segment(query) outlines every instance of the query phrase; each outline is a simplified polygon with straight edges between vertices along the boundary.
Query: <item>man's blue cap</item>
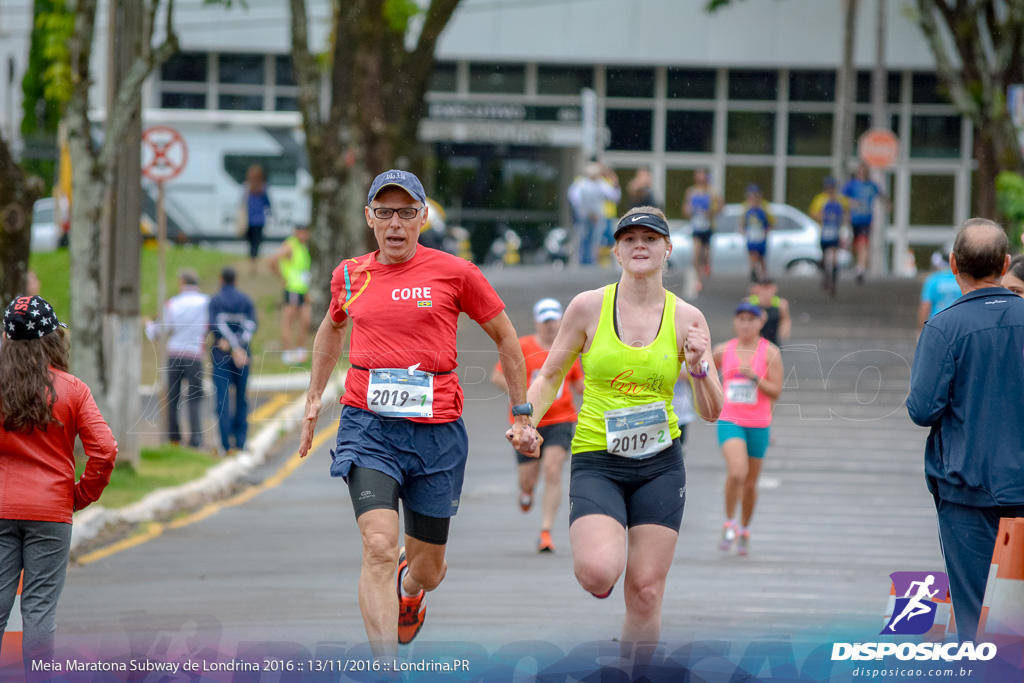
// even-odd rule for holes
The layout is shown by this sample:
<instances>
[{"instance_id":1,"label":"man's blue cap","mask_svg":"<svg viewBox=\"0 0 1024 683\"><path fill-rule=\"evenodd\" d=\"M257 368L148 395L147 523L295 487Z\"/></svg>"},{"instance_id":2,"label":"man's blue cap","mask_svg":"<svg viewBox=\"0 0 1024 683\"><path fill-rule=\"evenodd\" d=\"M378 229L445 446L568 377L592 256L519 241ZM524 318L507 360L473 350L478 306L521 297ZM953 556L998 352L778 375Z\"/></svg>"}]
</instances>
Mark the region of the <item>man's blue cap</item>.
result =
<instances>
[{"instance_id":1,"label":"man's blue cap","mask_svg":"<svg viewBox=\"0 0 1024 683\"><path fill-rule=\"evenodd\" d=\"M759 318L762 316L762 309L755 304L743 300L737 307L736 311L736 315L746 312L754 315Z\"/></svg>"},{"instance_id":2,"label":"man's blue cap","mask_svg":"<svg viewBox=\"0 0 1024 683\"><path fill-rule=\"evenodd\" d=\"M830 176L826 176L823 180L823 188L830 189L836 187L836 181L834 177Z\"/></svg>"},{"instance_id":3,"label":"man's blue cap","mask_svg":"<svg viewBox=\"0 0 1024 683\"><path fill-rule=\"evenodd\" d=\"M756 184L749 184L746 189L746 193L751 194L760 194L761 192L760 187Z\"/></svg>"},{"instance_id":4,"label":"man's blue cap","mask_svg":"<svg viewBox=\"0 0 1024 683\"><path fill-rule=\"evenodd\" d=\"M405 171L392 169L378 175L371 185L367 199L368 206L383 188L390 186L400 187L410 194L415 200L423 202L426 197L424 189L419 179L412 173Z\"/></svg>"}]
</instances>

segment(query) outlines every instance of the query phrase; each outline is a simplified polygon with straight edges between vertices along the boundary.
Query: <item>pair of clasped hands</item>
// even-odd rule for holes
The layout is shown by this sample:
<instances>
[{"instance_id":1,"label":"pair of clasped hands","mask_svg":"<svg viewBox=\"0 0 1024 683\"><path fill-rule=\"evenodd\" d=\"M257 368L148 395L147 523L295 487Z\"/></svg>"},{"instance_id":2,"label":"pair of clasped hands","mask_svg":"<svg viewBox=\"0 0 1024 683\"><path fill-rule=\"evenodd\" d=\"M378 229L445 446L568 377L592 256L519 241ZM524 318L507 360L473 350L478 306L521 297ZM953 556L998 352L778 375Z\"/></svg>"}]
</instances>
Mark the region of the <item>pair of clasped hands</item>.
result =
<instances>
[{"instance_id":1,"label":"pair of clasped hands","mask_svg":"<svg viewBox=\"0 0 1024 683\"><path fill-rule=\"evenodd\" d=\"M540 450L544 439L538 432L535 426L529 421L524 422L516 421L511 428L506 431L505 438L512 444L513 448L524 456L536 458L540 456Z\"/></svg>"}]
</instances>

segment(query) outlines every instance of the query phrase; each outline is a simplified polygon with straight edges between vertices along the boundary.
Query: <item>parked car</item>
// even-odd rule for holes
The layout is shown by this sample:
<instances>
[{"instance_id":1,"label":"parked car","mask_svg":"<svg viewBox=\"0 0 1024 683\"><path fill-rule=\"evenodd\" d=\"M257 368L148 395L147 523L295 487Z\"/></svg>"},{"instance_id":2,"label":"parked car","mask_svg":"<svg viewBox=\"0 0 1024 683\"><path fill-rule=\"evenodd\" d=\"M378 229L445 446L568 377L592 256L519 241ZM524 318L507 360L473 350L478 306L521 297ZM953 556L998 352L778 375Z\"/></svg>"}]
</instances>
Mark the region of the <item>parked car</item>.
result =
<instances>
[{"instance_id":1,"label":"parked car","mask_svg":"<svg viewBox=\"0 0 1024 683\"><path fill-rule=\"evenodd\" d=\"M777 274L812 275L817 273L822 254L820 246L820 225L806 214L790 205L770 203L770 209L775 218L775 227L769 232L766 258L769 272ZM739 219L743 209L742 204L729 204L724 207L716 222L716 228L711 240L711 267L713 273L745 273L750 271L745 237L739 230ZM673 250L668 263L671 268L685 269L693 264L693 240L688 222L672 222L672 238ZM841 249L839 256L839 268L848 268L853 261L849 250Z\"/></svg>"},{"instance_id":2,"label":"parked car","mask_svg":"<svg viewBox=\"0 0 1024 683\"><path fill-rule=\"evenodd\" d=\"M31 230L31 251L36 253L57 250L61 236L60 227L56 224L54 206L55 202L54 198L44 198L36 201L33 207Z\"/></svg>"}]
</instances>

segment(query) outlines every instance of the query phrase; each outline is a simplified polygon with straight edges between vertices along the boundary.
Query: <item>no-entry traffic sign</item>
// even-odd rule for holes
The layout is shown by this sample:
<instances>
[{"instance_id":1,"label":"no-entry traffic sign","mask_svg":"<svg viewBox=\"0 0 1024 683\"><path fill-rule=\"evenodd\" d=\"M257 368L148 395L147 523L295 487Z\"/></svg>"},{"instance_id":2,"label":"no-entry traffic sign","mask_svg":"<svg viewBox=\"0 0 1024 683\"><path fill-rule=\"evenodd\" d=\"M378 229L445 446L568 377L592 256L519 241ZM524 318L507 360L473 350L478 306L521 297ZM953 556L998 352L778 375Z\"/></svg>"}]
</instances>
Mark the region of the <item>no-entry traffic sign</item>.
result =
<instances>
[{"instance_id":1,"label":"no-entry traffic sign","mask_svg":"<svg viewBox=\"0 0 1024 683\"><path fill-rule=\"evenodd\" d=\"M142 155L142 173L148 179L157 183L163 183L176 177L184 170L188 160L188 149L184 139L178 131L166 126L154 126L144 131L142 137L143 146Z\"/></svg>"},{"instance_id":2,"label":"no-entry traffic sign","mask_svg":"<svg viewBox=\"0 0 1024 683\"><path fill-rule=\"evenodd\" d=\"M860 159L870 167L878 169L887 169L895 164L899 156L899 139L892 131L882 128L872 128L860 136L858 143L858 151Z\"/></svg>"}]
</instances>

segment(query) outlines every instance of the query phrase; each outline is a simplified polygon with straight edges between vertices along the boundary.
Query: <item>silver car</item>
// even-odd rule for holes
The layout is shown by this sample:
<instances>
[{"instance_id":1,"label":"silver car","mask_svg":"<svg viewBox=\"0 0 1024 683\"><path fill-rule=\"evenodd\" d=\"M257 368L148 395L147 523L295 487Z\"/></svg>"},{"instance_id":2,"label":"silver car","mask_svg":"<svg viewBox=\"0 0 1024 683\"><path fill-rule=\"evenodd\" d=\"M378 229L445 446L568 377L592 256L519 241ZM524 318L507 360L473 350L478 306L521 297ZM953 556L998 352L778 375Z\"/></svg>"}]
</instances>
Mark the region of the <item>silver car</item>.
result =
<instances>
[{"instance_id":1,"label":"silver car","mask_svg":"<svg viewBox=\"0 0 1024 683\"><path fill-rule=\"evenodd\" d=\"M768 234L766 255L768 271L775 274L812 275L817 273L822 256L820 245L820 225L806 214L789 205L773 203L768 205L775 218L775 224ZM743 209L742 204L729 204L724 206L716 221L716 228L711 240L711 273L749 273L749 263L745 236L739 230L739 219ZM673 222L671 236L673 248L668 265L674 269L685 269L691 267L693 260L693 239L688 221ZM852 261L849 251L841 249L839 255L839 268L848 268Z\"/></svg>"}]
</instances>

